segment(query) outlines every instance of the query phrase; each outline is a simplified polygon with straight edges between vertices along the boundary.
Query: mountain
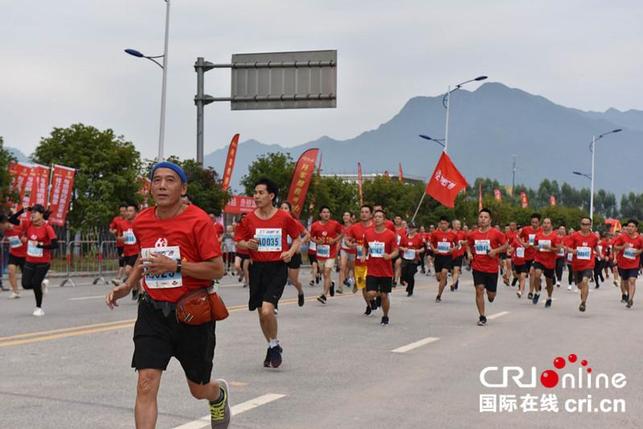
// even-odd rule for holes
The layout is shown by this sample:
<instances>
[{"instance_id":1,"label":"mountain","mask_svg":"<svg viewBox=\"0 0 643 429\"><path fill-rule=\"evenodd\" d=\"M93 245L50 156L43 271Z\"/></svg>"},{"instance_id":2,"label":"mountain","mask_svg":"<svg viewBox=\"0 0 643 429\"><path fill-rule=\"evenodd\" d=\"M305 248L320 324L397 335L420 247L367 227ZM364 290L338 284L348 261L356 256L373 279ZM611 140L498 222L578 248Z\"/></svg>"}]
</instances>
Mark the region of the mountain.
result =
<instances>
[{"instance_id":1,"label":"mountain","mask_svg":"<svg viewBox=\"0 0 643 429\"><path fill-rule=\"evenodd\" d=\"M544 179L566 181L577 187L589 186L585 179L572 175L573 170L591 173L591 154L588 147L593 136L617 128L625 128L622 133L608 136L597 144L596 159L596 189L602 188L620 195L627 192L643 192L643 170L640 164L643 154L643 111L620 112L612 108L604 113L583 111L558 105L545 98L497 83L486 83L473 92L462 90L452 93L449 132L449 154L465 177L471 182L477 177L489 177L510 185L512 178L512 154L517 156L516 182L535 187ZM414 97L405 104L397 115L378 127L347 140L336 140L326 136L298 146L287 148L276 145L265 145L254 140L242 142L239 146L232 188L239 189L239 181L247 169L248 164L262 154L275 151L289 152L295 160L304 150L316 146L323 152L323 172L355 172L358 160L362 163L365 173L388 170L395 174L400 161L406 174L425 178L432 172L440 153L440 147L436 143L420 139L417 134L425 134L437 138L444 137L445 112L440 97ZM225 147L206 156L206 164L220 170L224 164L227 151Z\"/></svg>"},{"instance_id":2,"label":"mountain","mask_svg":"<svg viewBox=\"0 0 643 429\"><path fill-rule=\"evenodd\" d=\"M18 162L29 162L29 160L27 156L19 150L15 148L7 147L6 149L15 157Z\"/></svg>"}]
</instances>

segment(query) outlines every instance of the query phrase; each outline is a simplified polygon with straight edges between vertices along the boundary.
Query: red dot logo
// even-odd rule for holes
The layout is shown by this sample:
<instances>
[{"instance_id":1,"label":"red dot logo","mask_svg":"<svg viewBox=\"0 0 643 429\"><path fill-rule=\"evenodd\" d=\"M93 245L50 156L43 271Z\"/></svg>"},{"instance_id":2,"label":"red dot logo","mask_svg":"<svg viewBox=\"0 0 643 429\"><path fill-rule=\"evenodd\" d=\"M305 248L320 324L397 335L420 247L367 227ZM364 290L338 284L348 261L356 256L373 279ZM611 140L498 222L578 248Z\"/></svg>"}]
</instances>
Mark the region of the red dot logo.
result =
<instances>
[{"instance_id":1,"label":"red dot logo","mask_svg":"<svg viewBox=\"0 0 643 429\"><path fill-rule=\"evenodd\" d=\"M566 360L562 357L556 357L553 362L555 368L560 369L564 368L566 364L565 361Z\"/></svg>"},{"instance_id":2,"label":"red dot logo","mask_svg":"<svg viewBox=\"0 0 643 429\"><path fill-rule=\"evenodd\" d=\"M547 388L553 388L558 384L559 378L559 377L556 371L551 370L547 370L542 373L540 378L541 382L542 385Z\"/></svg>"},{"instance_id":3,"label":"red dot logo","mask_svg":"<svg viewBox=\"0 0 643 429\"><path fill-rule=\"evenodd\" d=\"M590 373L592 373L592 368L587 368L587 372Z\"/></svg>"},{"instance_id":4,"label":"red dot logo","mask_svg":"<svg viewBox=\"0 0 643 429\"><path fill-rule=\"evenodd\" d=\"M571 363L575 363L577 360L577 355L575 354L570 354L568 357L569 362Z\"/></svg>"},{"instance_id":5,"label":"red dot logo","mask_svg":"<svg viewBox=\"0 0 643 429\"><path fill-rule=\"evenodd\" d=\"M582 366L586 366L588 365L588 361L586 360L582 360L581 363Z\"/></svg>"}]
</instances>

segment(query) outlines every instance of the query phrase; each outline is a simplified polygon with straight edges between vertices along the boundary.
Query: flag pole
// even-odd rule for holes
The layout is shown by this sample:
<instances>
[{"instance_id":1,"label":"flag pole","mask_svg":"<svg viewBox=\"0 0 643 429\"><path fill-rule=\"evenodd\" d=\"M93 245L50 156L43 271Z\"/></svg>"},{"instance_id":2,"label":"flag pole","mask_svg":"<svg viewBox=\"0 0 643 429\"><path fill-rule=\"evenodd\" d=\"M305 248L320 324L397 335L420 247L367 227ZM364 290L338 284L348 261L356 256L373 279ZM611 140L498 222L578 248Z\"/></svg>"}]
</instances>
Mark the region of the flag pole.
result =
<instances>
[{"instance_id":1,"label":"flag pole","mask_svg":"<svg viewBox=\"0 0 643 429\"><path fill-rule=\"evenodd\" d=\"M419 203L411 220L411 223L413 223L421 206L426 195L426 192L423 192L422 196Z\"/></svg>"}]
</instances>

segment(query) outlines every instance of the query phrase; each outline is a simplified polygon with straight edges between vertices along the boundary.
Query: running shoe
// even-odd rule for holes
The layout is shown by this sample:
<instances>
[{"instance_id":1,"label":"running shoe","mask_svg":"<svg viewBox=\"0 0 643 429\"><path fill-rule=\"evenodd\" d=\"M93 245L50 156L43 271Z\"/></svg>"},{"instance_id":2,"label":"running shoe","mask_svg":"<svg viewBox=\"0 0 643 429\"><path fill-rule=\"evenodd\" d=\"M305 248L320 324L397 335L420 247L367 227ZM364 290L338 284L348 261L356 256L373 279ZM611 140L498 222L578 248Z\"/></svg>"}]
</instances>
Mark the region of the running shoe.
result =
<instances>
[{"instance_id":1,"label":"running shoe","mask_svg":"<svg viewBox=\"0 0 643 429\"><path fill-rule=\"evenodd\" d=\"M387 316L383 316L381 320L381 325L383 326L387 326L389 323L389 318Z\"/></svg>"},{"instance_id":2,"label":"running shoe","mask_svg":"<svg viewBox=\"0 0 643 429\"><path fill-rule=\"evenodd\" d=\"M478 326L486 326L487 324L487 320L486 316L479 316L479 321L477 323Z\"/></svg>"},{"instance_id":3,"label":"running shoe","mask_svg":"<svg viewBox=\"0 0 643 429\"><path fill-rule=\"evenodd\" d=\"M32 315L37 317L41 317L45 315L44 311L39 307L36 307L32 314Z\"/></svg>"},{"instance_id":4,"label":"running shoe","mask_svg":"<svg viewBox=\"0 0 643 429\"><path fill-rule=\"evenodd\" d=\"M268 353L269 353L270 366L273 368L277 368L281 365L282 361L282 357L281 355L283 351L283 350L280 345L278 345L274 347L269 347Z\"/></svg>"},{"instance_id":5,"label":"running shoe","mask_svg":"<svg viewBox=\"0 0 643 429\"><path fill-rule=\"evenodd\" d=\"M375 299L377 307L380 308L381 308L382 304L382 301L381 296L378 295Z\"/></svg>"},{"instance_id":6,"label":"running shoe","mask_svg":"<svg viewBox=\"0 0 643 429\"><path fill-rule=\"evenodd\" d=\"M377 310L378 306L377 303L378 302L374 299L370 301L370 306L373 311Z\"/></svg>"},{"instance_id":7,"label":"running shoe","mask_svg":"<svg viewBox=\"0 0 643 429\"><path fill-rule=\"evenodd\" d=\"M570 284L567 289L568 291L572 291L572 285Z\"/></svg>"},{"instance_id":8,"label":"running shoe","mask_svg":"<svg viewBox=\"0 0 643 429\"><path fill-rule=\"evenodd\" d=\"M350 281L349 283L348 279L346 279L343 281L343 285L347 287L350 287Z\"/></svg>"},{"instance_id":9,"label":"running shoe","mask_svg":"<svg viewBox=\"0 0 643 429\"><path fill-rule=\"evenodd\" d=\"M530 292L528 294L528 299L531 299L529 300L533 299L533 294L534 293Z\"/></svg>"},{"instance_id":10,"label":"running shoe","mask_svg":"<svg viewBox=\"0 0 643 429\"><path fill-rule=\"evenodd\" d=\"M540 294L534 294L532 299L532 303L535 305L537 304L539 300Z\"/></svg>"},{"instance_id":11,"label":"running shoe","mask_svg":"<svg viewBox=\"0 0 643 429\"><path fill-rule=\"evenodd\" d=\"M631 299L629 300L628 301L626 307L629 308L631 308L633 305L633 300Z\"/></svg>"},{"instance_id":12,"label":"running shoe","mask_svg":"<svg viewBox=\"0 0 643 429\"><path fill-rule=\"evenodd\" d=\"M325 295L324 296L323 294L318 297L317 296L317 301L323 304L325 304L327 303L327 299Z\"/></svg>"},{"instance_id":13,"label":"running shoe","mask_svg":"<svg viewBox=\"0 0 643 429\"><path fill-rule=\"evenodd\" d=\"M303 294L298 294L298 306L303 308L305 300L304 299L304 294L302 293Z\"/></svg>"},{"instance_id":14,"label":"running shoe","mask_svg":"<svg viewBox=\"0 0 643 429\"><path fill-rule=\"evenodd\" d=\"M511 283L511 286L514 287L515 287L516 283L517 285L518 279L519 278L514 277Z\"/></svg>"},{"instance_id":15,"label":"running shoe","mask_svg":"<svg viewBox=\"0 0 643 429\"><path fill-rule=\"evenodd\" d=\"M229 387L227 382L222 379L214 380L219 384L222 395L221 400L214 402L210 401L209 406L211 418L211 425L212 429L226 429L229 425L231 417L231 412L229 404Z\"/></svg>"},{"instance_id":16,"label":"running shoe","mask_svg":"<svg viewBox=\"0 0 643 429\"><path fill-rule=\"evenodd\" d=\"M335 294L335 282L333 281L331 282L330 291L330 295L332 298Z\"/></svg>"},{"instance_id":17,"label":"running shoe","mask_svg":"<svg viewBox=\"0 0 643 429\"><path fill-rule=\"evenodd\" d=\"M450 286L450 291L453 291L451 292L455 291L455 286L453 285Z\"/></svg>"},{"instance_id":18,"label":"running shoe","mask_svg":"<svg viewBox=\"0 0 643 429\"><path fill-rule=\"evenodd\" d=\"M547 308L551 307L552 303L552 299L547 299L545 304L545 308Z\"/></svg>"},{"instance_id":19,"label":"running shoe","mask_svg":"<svg viewBox=\"0 0 643 429\"><path fill-rule=\"evenodd\" d=\"M407 292L407 297L411 297L413 294L413 292L411 291L409 292Z\"/></svg>"},{"instance_id":20,"label":"running shoe","mask_svg":"<svg viewBox=\"0 0 643 429\"><path fill-rule=\"evenodd\" d=\"M352 293L355 294L358 290L357 285L353 285L352 289Z\"/></svg>"},{"instance_id":21,"label":"running shoe","mask_svg":"<svg viewBox=\"0 0 643 429\"><path fill-rule=\"evenodd\" d=\"M454 286L455 290L458 290L459 286L459 280L456 281Z\"/></svg>"},{"instance_id":22,"label":"running shoe","mask_svg":"<svg viewBox=\"0 0 643 429\"><path fill-rule=\"evenodd\" d=\"M627 295L623 294L622 293L621 302L622 303L626 303L628 302L627 297Z\"/></svg>"},{"instance_id":23,"label":"running shoe","mask_svg":"<svg viewBox=\"0 0 643 429\"><path fill-rule=\"evenodd\" d=\"M435 301L436 303L440 303L441 302L441 298L438 294L438 296L436 296Z\"/></svg>"},{"instance_id":24,"label":"running shoe","mask_svg":"<svg viewBox=\"0 0 643 429\"><path fill-rule=\"evenodd\" d=\"M561 285L559 281L558 282L557 280L556 286L558 289Z\"/></svg>"},{"instance_id":25,"label":"running shoe","mask_svg":"<svg viewBox=\"0 0 643 429\"><path fill-rule=\"evenodd\" d=\"M580 306L579 307L579 311L581 312L585 312L586 308L586 306L585 302L581 302Z\"/></svg>"},{"instance_id":26,"label":"running shoe","mask_svg":"<svg viewBox=\"0 0 643 429\"><path fill-rule=\"evenodd\" d=\"M319 284L321 280L321 275L318 274L316 277L316 284Z\"/></svg>"},{"instance_id":27,"label":"running shoe","mask_svg":"<svg viewBox=\"0 0 643 429\"><path fill-rule=\"evenodd\" d=\"M10 299L19 299L21 297L19 293L13 292L11 292Z\"/></svg>"},{"instance_id":28,"label":"running shoe","mask_svg":"<svg viewBox=\"0 0 643 429\"><path fill-rule=\"evenodd\" d=\"M614 279L613 284L615 287L619 287L619 285L617 281L615 280Z\"/></svg>"},{"instance_id":29,"label":"running shoe","mask_svg":"<svg viewBox=\"0 0 643 429\"><path fill-rule=\"evenodd\" d=\"M315 285L315 281L313 280L312 280L309 282L309 286L312 287L316 286Z\"/></svg>"},{"instance_id":30,"label":"running shoe","mask_svg":"<svg viewBox=\"0 0 643 429\"><path fill-rule=\"evenodd\" d=\"M111 281L111 283L115 286L119 286L121 283L119 279L115 278L114 277Z\"/></svg>"},{"instance_id":31,"label":"running shoe","mask_svg":"<svg viewBox=\"0 0 643 429\"><path fill-rule=\"evenodd\" d=\"M270 366L270 355L271 357L270 347L268 347L267 350L265 358L263 363L264 367L269 368Z\"/></svg>"},{"instance_id":32,"label":"running shoe","mask_svg":"<svg viewBox=\"0 0 643 429\"><path fill-rule=\"evenodd\" d=\"M367 305L365 310L364 315L370 315L372 311L371 306L369 305Z\"/></svg>"},{"instance_id":33,"label":"running shoe","mask_svg":"<svg viewBox=\"0 0 643 429\"><path fill-rule=\"evenodd\" d=\"M520 298L521 300L522 293L519 291L517 291L516 294L519 300Z\"/></svg>"}]
</instances>

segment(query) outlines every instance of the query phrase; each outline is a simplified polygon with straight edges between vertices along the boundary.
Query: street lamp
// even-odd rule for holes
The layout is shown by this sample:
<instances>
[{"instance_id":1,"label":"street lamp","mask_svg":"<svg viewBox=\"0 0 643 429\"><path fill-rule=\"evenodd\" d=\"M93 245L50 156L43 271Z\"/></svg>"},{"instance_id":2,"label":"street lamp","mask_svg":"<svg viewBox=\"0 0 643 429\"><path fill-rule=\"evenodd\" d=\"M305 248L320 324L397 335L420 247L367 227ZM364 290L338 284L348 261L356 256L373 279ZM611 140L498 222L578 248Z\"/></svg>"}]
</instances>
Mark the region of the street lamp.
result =
<instances>
[{"instance_id":1,"label":"street lamp","mask_svg":"<svg viewBox=\"0 0 643 429\"><path fill-rule=\"evenodd\" d=\"M456 91L466 84L472 82L477 81L481 81L487 79L487 76L478 76L476 78L462 82L456 85L453 90L449 85L447 93L443 97L442 101L443 105L446 109L445 137L444 142L444 151L446 152L448 148L448 137L449 123L450 101L450 94Z\"/></svg>"},{"instance_id":2,"label":"street lamp","mask_svg":"<svg viewBox=\"0 0 643 429\"><path fill-rule=\"evenodd\" d=\"M619 128L604 133L599 135L598 137L594 136L593 137L589 147L590 151L592 154L591 177L590 202L590 218L593 223L593 203L594 199L595 167L595 145L597 141L608 135L620 132L623 130Z\"/></svg>"},{"instance_id":3,"label":"street lamp","mask_svg":"<svg viewBox=\"0 0 643 429\"><path fill-rule=\"evenodd\" d=\"M433 138L429 136L421 134L418 136L424 139L436 142L444 148L445 146L445 139L439 139Z\"/></svg>"},{"instance_id":4,"label":"street lamp","mask_svg":"<svg viewBox=\"0 0 643 429\"><path fill-rule=\"evenodd\" d=\"M144 58L153 62L162 69L161 109L160 116L159 137L157 161L162 161L164 157L165 118L166 114L166 93L167 71L168 49L169 26L170 16L170 0L164 0L166 4L166 18L165 25L164 48L163 55L151 56L147 56L135 49L125 49L124 51L128 54L138 58ZM163 58L162 64L157 61L158 58Z\"/></svg>"},{"instance_id":5,"label":"street lamp","mask_svg":"<svg viewBox=\"0 0 643 429\"><path fill-rule=\"evenodd\" d=\"M575 175L581 176L586 178L591 181L592 179L592 177L588 174L577 171L576 171L571 172Z\"/></svg>"}]
</instances>

